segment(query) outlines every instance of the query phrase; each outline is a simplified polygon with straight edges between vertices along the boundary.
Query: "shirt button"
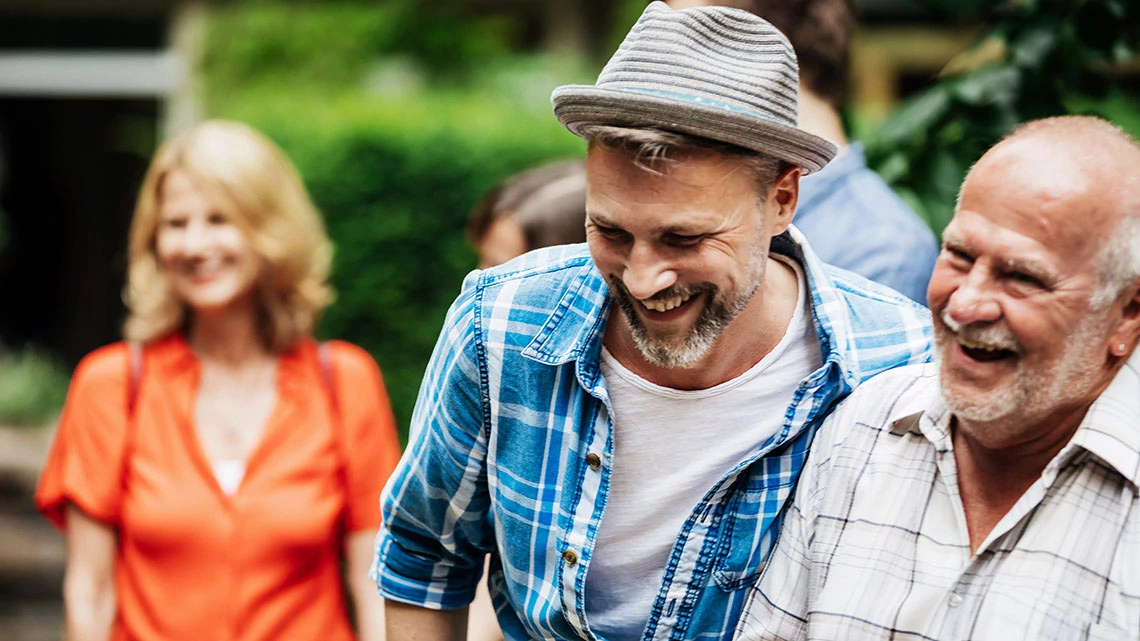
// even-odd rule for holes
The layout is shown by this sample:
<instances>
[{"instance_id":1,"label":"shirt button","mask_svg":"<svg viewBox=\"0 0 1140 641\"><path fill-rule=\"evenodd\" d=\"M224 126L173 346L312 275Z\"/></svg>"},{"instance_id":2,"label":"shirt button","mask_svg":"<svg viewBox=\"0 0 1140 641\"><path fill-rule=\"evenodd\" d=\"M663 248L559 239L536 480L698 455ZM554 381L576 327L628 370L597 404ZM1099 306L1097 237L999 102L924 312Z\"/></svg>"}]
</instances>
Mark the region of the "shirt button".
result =
<instances>
[{"instance_id":1,"label":"shirt button","mask_svg":"<svg viewBox=\"0 0 1140 641\"><path fill-rule=\"evenodd\" d=\"M961 605L962 601L962 597L956 593L951 593L948 598L948 602L951 607L957 607Z\"/></svg>"},{"instance_id":2,"label":"shirt button","mask_svg":"<svg viewBox=\"0 0 1140 641\"><path fill-rule=\"evenodd\" d=\"M573 565L577 563L578 557L576 553L572 550L566 550L562 555L563 560L569 565Z\"/></svg>"},{"instance_id":3,"label":"shirt button","mask_svg":"<svg viewBox=\"0 0 1140 641\"><path fill-rule=\"evenodd\" d=\"M599 468L601 464L601 460L600 456L595 453L589 453L586 457L586 462L590 467L595 469Z\"/></svg>"}]
</instances>

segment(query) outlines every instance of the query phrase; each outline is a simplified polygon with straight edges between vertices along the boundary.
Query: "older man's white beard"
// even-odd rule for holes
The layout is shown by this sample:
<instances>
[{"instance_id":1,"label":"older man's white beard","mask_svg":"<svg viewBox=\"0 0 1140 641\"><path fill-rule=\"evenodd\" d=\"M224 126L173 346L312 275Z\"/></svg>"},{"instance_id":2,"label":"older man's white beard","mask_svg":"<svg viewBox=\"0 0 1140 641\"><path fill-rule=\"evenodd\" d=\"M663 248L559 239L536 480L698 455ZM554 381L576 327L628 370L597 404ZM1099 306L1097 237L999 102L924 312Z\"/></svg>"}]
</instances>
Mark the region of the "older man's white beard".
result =
<instances>
[{"instance_id":1,"label":"older man's white beard","mask_svg":"<svg viewBox=\"0 0 1140 641\"><path fill-rule=\"evenodd\" d=\"M952 333L935 332L935 358L941 369L944 350L960 335L975 343L984 343L1015 352L1019 360L1013 379L1006 384L987 393L957 393L944 379L941 386L943 398L953 414L959 419L975 423L993 423L1009 418L1015 414L1024 415L1057 407L1087 388L1086 384L1097 372L1097 362L1095 358L1099 318L1086 316L1067 339L1065 348L1059 358L1037 370L1027 371L1022 360L1024 351L1007 325L998 325L980 327L971 325L963 326L952 319L943 308L939 317Z\"/></svg>"}]
</instances>

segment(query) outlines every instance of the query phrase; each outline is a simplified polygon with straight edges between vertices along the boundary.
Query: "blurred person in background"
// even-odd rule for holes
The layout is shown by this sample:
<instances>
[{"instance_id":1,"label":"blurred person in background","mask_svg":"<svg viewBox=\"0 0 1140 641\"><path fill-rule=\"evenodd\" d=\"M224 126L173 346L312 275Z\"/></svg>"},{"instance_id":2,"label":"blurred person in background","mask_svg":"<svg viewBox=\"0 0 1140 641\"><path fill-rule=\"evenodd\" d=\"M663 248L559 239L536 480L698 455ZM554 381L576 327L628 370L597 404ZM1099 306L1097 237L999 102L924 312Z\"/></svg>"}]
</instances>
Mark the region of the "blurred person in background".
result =
<instances>
[{"instance_id":1,"label":"blurred person in background","mask_svg":"<svg viewBox=\"0 0 1140 641\"><path fill-rule=\"evenodd\" d=\"M889 187L880 176L868 168L862 145L849 142L840 116L848 96L849 63L854 16L851 0L668 0L674 10L697 6L725 6L746 10L769 21L788 38L797 54L800 76L798 115L800 127L834 143L841 149L835 159L820 172L801 178L799 200L793 223L805 234L822 260L891 287L924 305L927 287L939 249L932 231Z\"/></svg>"},{"instance_id":2,"label":"blurred person in background","mask_svg":"<svg viewBox=\"0 0 1140 641\"><path fill-rule=\"evenodd\" d=\"M321 220L291 162L264 136L241 123L206 122L166 143L158 150L143 184L130 230L126 340L91 353L78 366L36 496L38 505L67 535L67 567L64 584L66 638L72 640L354 640L345 598L352 596L361 640L383 639L383 612L367 574L380 517L377 497L400 455L395 423L378 367L364 350L343 342L317 344L311 334L316 317L334 297L326 282L333 252Z\"/></svg>"},{"instance_id":3,"label":"blurred person in background","mask_svg":"<svg viewBox=\"0 0 1140 641\"><path fill-rule=\"evenodd\" d=\"M586 189L584 161L573 160L552 162L512 175L487 192L473 210L467 226L468 238L479 254L478 268L492 267L534 249L556 245L586 242L585 223Z\"/></svg>"}]
</instances>

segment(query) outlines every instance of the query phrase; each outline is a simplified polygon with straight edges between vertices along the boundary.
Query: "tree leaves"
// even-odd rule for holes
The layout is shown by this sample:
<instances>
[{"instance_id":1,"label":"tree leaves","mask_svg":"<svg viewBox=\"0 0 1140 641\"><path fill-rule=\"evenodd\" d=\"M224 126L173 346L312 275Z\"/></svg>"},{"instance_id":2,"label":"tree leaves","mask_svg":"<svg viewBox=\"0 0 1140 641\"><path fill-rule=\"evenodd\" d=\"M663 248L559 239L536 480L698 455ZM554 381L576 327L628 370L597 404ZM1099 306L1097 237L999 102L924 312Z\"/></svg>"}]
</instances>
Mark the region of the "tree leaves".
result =
<instances>
[{"instance_id":1,"label":"tree leaves","mask_svg":"<svg viewBox=\"0 0 1140 641\"><path fill-rule=\"evenodd\" d=\"M941 230L952 215L954 198L963 176L976 159L1021 121L1074 112L1100 114L1128 127L1140 127L1140 111L1136 97L1119 87L1119 77L1109 72L1106 64L1134 61L1140 45L1140 3L1129 0L1015 0L1007 3L994 0L928 0L929 4L963 18L990 19L990 30L976 41L975 50L991 44L996 37L1005 43L1005 56L974 56L988 62L977 68L963 67L907 101L867 139L868 160L900 194L905 194L937 232Z\"/></svg>"}]
</instances>

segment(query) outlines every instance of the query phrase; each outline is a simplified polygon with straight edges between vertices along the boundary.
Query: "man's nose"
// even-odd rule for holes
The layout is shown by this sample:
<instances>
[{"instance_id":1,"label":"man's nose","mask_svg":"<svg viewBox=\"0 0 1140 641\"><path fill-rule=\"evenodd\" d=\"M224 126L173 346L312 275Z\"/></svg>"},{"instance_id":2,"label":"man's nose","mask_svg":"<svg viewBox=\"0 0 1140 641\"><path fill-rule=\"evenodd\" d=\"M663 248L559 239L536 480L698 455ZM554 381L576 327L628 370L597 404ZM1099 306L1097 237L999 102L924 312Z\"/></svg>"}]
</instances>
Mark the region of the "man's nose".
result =
<instances>
[{"instance_id":1,"label":"man's nose","mask_svg":"<svg viewBox=\"0 0 1140 641\"><path fill-rule=\"evenodd\" d=\"M993 322L1001 319L1001 308L997 299L998 293L998 285L986 268L975 266L966 276L955 291L950 296L945 310L954 321L962 325Z\"/></svg>"},{"instance_id":2,"label":"man's nose","mask_svg":"<svg viewBox=\"0 0 1140 641\"><path fill-rule=\"evenodd\" d=\"M629 255L622 278L623 283L631 295L640 300L644 300L669 287L677 282L677 275L668 262L661 256L656 253L648 243L635 243Z\"/></svg>"}]
</instances>

